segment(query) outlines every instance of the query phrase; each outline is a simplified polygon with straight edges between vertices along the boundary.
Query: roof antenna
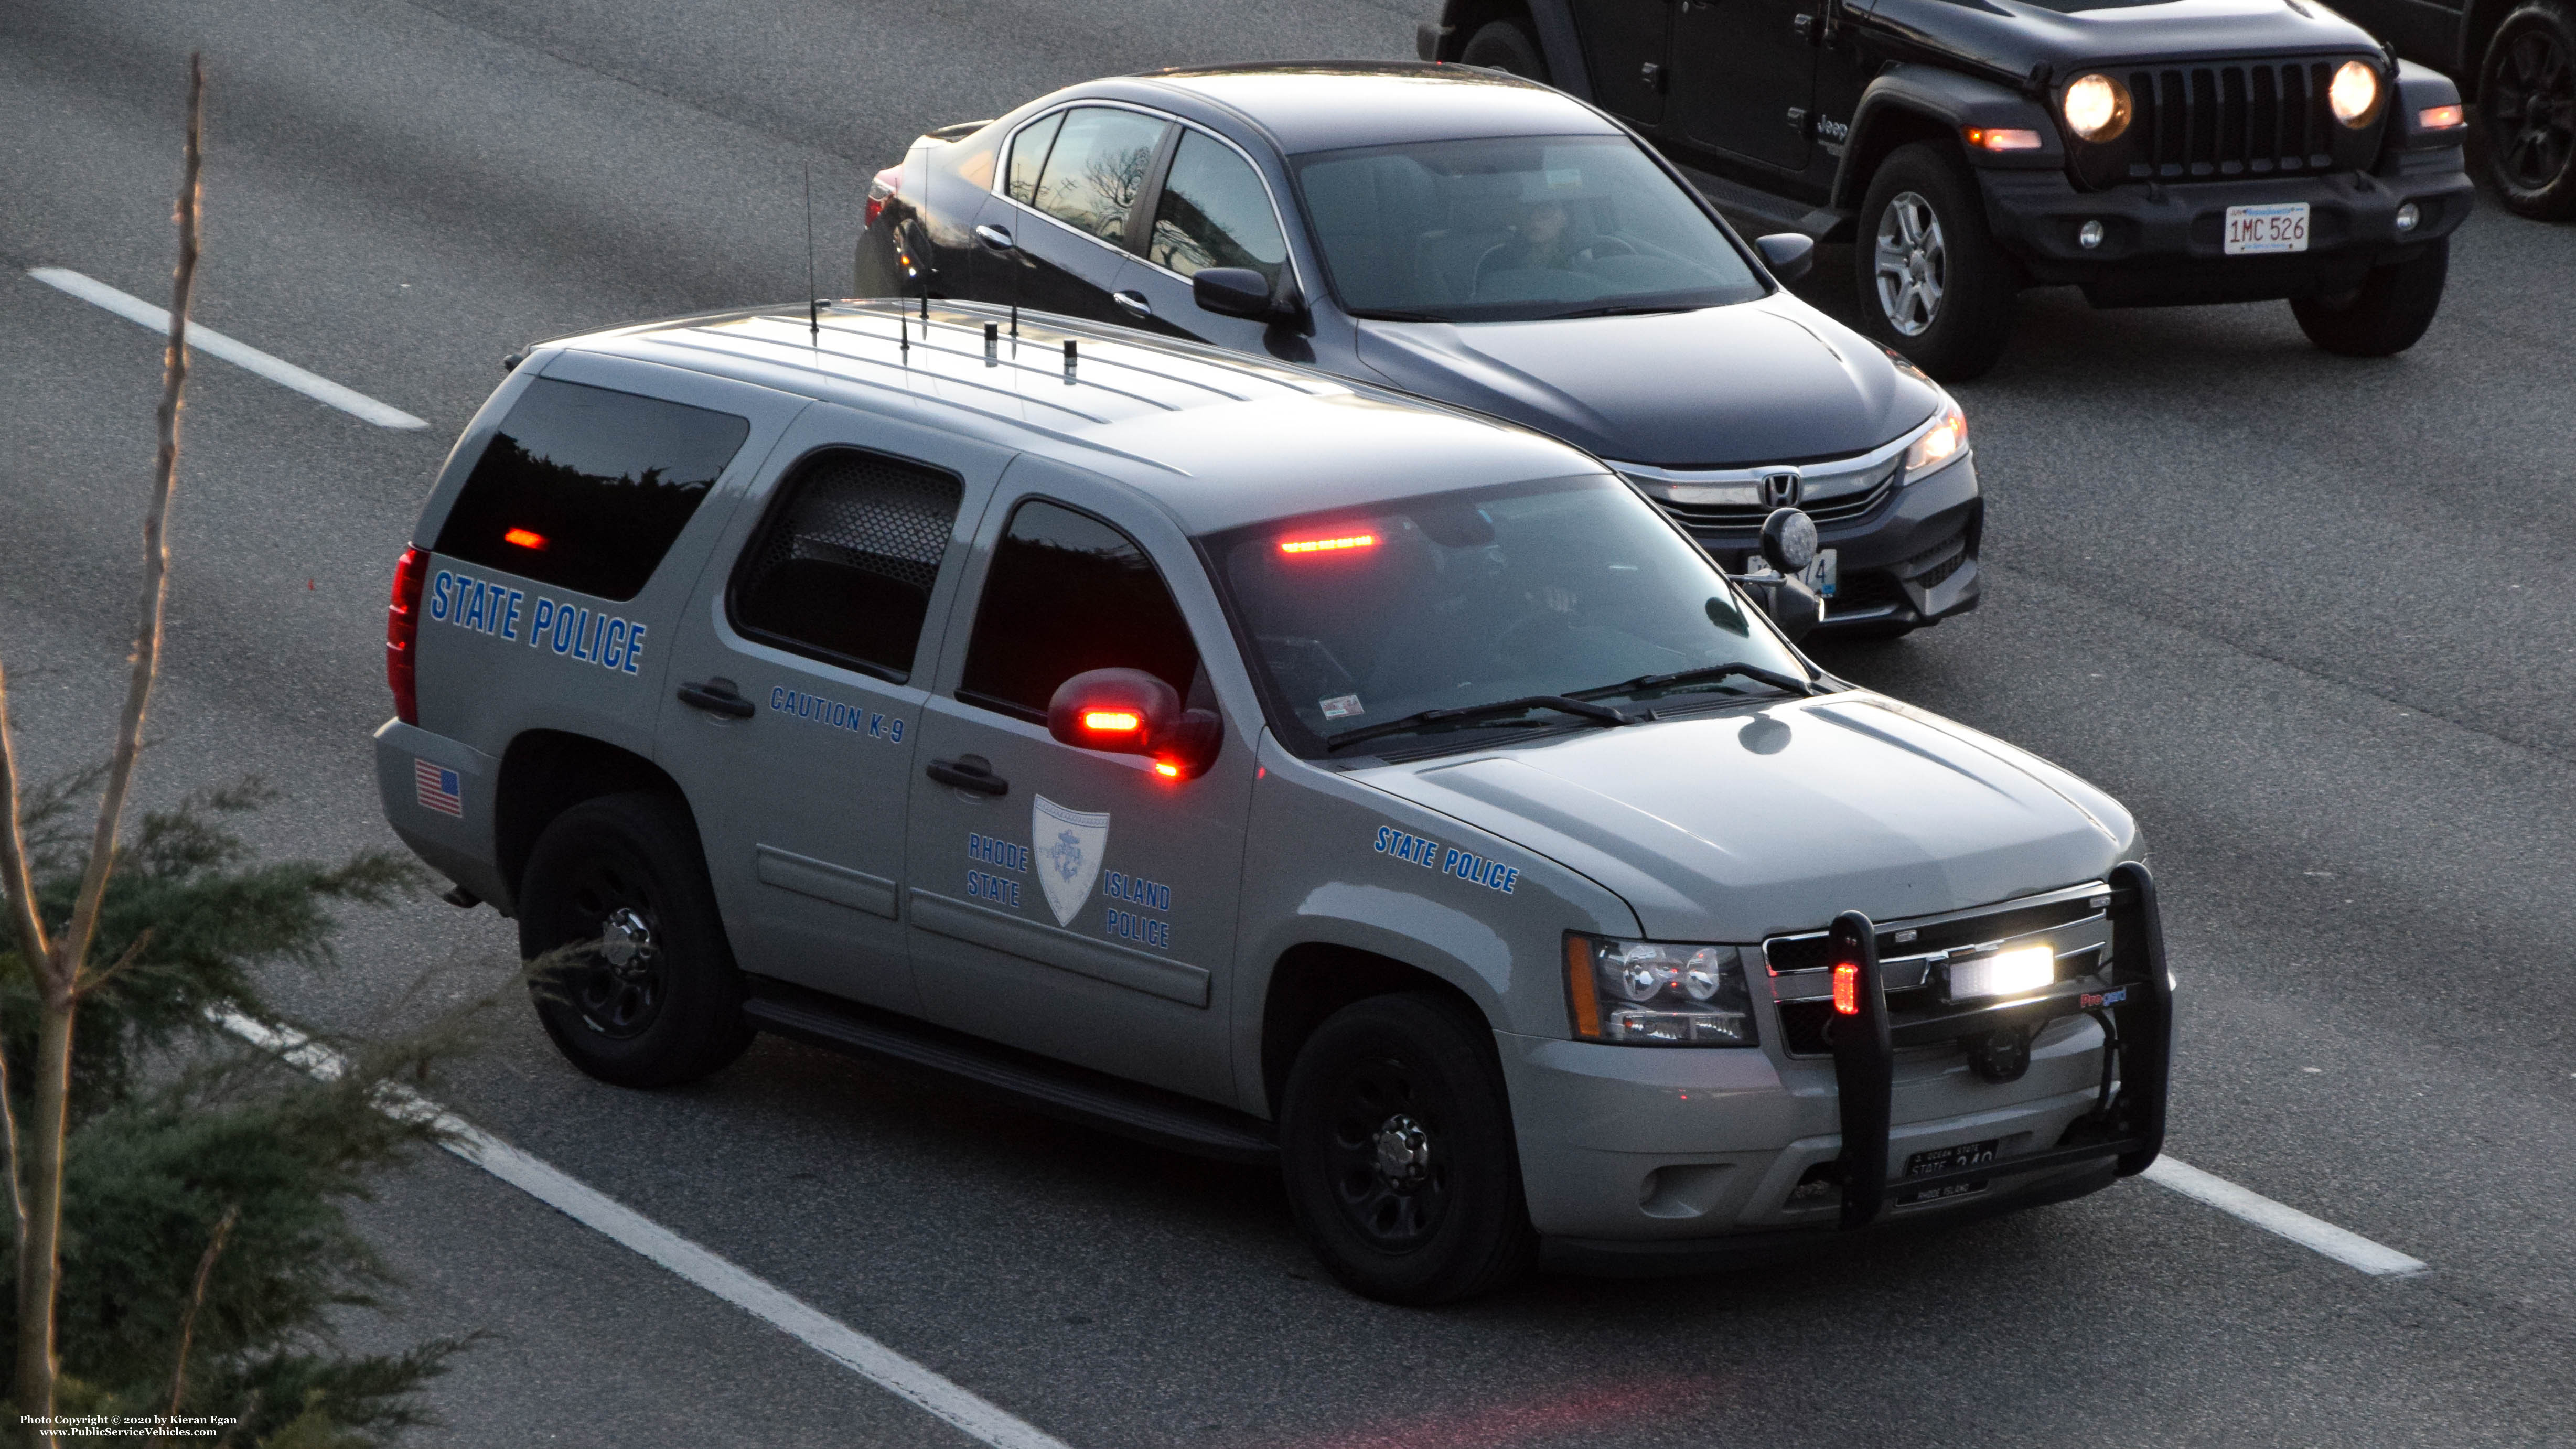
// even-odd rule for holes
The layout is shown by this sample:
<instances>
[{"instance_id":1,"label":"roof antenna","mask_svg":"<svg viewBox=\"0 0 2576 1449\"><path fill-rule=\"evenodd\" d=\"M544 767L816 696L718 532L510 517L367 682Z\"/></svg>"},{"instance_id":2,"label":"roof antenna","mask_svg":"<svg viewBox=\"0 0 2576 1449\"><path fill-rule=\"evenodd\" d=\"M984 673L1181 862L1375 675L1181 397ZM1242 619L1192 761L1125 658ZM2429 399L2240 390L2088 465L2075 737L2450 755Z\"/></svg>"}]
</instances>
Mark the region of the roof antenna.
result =
<instances>
[{"instance_id":1,"label":"roof antenna","mask_svg":"<svg viewBox=\"0 0 2576 1449\"><path fill-rule=\"evenodd\" d=\"M808 249L808 267L807 288L809 319L809 344L819 348L819 300L815 294L815 250L811 188L811 164L809 156L804 163L804 189L806 238Z\"/></svg>"},{"instance_id":2,"label":"roof antenna","mask_svg":"<svg viewBox=\"0 0 2576 1449\"><path fill-rule=\"evenodd\" d=\"M984 357L988 367L998 365L998 325L988 320L983 326Z\"/></svg>"},{"instance_id":3,"label":"roof antenna","mask_svg":"<svg viewBox=\"0 0 2576 1449\"><path fill-rule=\"evenodd\" d=\"M1078 361L1077 345L1075 339L1067 338L1063 345L1063 377L1066 385L1073 385L1076 381L1076 372Z\"/></svg>"}]
</instances>

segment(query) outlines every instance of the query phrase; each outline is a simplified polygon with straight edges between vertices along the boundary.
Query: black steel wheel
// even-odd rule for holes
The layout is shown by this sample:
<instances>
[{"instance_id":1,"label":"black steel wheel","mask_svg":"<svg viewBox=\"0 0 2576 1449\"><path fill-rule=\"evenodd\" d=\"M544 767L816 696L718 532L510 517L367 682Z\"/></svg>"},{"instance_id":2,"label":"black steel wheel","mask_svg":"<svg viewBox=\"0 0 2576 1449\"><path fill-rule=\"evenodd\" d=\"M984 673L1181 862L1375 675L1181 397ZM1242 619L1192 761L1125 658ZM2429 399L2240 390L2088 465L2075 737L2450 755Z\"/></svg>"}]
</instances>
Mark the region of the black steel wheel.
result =
<instances>
[{"instance_id":1,"label":"black steel wheel","mask_svg":"<svg viewBox=\"0 0 2576 1449\"><path fill-rule=\"evenodd\" d=\"M1536 42L1520 23L1509 20L1495 20L1487 23L1473 33L1460 53L1460 63L1505 71L1511 74L1543 83L1550 81L1548 69Z\"/></svg>"},{"instance_id":2,"label":"black steel wheel","mask_svg":"<svg viewBox=\"0 0 2576 1449\"><path fill-rule=\"evenodd\" d=\"M1330 1272L1356 1293L1417 1306L1449 1302L1490 1291L1524 1271L1535 1255L1536 1238L1528 1223L1511 1123L1489 1030L1463 1002L1426 992L1369 998L1335 1014L1307 1041L1289 1075L1280 1122L1282 1172L1298 1225Z\"/></svg>"},{"instance_id":3,"label":"black steel wheel","mask_svg":"<svg viewBox=\"0 0 2576 1449\"><path fill-rule=\"evenodd\" d=\"M655 794L626 794L583 801L556 818L540 836L523 875L519 916L522 953L531 961L565 947L578 948L530 981L540 1021L564 1055L587 1074L621 1085L651 1087L695 1080L736 1058L752 1037L740 1011L741 989L690 821L678 802Z\"/></svg>"},{"instance_id":4,"label":"black steel wheel","mask_svg":"<svg viewBox=\"0 0 2576 1449\"><path fill-rule=\"evenodd\" d=\"M2576 13L2558 0L2533 0L2507 15L2491 39L2480 72L2478 108L2489 175L2508 208L2530 218L2556 221L2576 214Z\"/></svg>"}]
</instances>

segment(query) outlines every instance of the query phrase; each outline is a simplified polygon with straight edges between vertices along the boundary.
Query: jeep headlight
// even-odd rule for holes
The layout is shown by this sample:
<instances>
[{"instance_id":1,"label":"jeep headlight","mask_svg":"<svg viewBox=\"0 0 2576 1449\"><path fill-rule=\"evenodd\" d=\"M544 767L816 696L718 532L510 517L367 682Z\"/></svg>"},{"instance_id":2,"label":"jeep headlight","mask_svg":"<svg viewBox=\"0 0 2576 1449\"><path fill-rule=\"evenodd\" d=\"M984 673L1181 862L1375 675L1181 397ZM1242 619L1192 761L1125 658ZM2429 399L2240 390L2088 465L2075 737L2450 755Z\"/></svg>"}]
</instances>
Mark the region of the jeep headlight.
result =
<instances>
[{"instance_id":1,"label":"jeep headlight","mask_svg":"<svg viewBox=\"0 0 2576 1449\"><path fill-rule=\"evenodd\" d=\"M1624 940L1568 931L1565 946L1570 1016L1577 1039L1634 1045L1748 1047L1759 1044L1739 949L1733 946Z\"/></svg>"},{"instance_id":2,"label":"jeep headlight","mask_svg":"<svg viewBox=\"0 0 2576 1449\"><path fill-rule=\"evenodd\" d=\"M2126 87L2113 77L2099 73L2087 73L2070 84L2061 100L2061 111L2069 127L2080 140L2099 143L2114 140L2126 130L2132 115L2132 100Z\"/></svg>"},{"instance_id":3,"label":"jeep headlight","mask_svg":"<svg viewBox=\"0 0 2576 1449\"><path fill-rule=\"evenodd\" d=\"M2365 62L2351 59L2337 69L2330 83L2328 92L2329 106L2336 119L2348 128L2361 128L2375 115L2380 93L2379 78L2374 69Z\"/></svg>"},{"instance_id":4,"label":"jeep headlight","mask_svg":"<svg viewBox=\"0 0 2576 1449\"><path fill-rule=\"evenodd\" d=\"M1955 403L1947 403L1937 420L1908 446L1904 459L1902 478L1909 481L1938 470L1966 453L1966 427L1963 413Z\"/></svg>"}]
</instances>

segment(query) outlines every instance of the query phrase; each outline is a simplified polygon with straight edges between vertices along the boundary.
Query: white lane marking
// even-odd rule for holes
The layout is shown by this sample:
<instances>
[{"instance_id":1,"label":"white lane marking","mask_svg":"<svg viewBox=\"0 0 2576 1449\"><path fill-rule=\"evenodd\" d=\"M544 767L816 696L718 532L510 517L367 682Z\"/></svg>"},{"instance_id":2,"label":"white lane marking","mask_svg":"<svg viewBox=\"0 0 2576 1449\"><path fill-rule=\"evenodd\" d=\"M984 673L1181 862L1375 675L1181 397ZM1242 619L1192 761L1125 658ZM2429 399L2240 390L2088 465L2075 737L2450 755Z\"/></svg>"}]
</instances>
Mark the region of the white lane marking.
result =
<instances>
[{"instance_id":1,"label":"white lane marking","mask_svg":"<svg viewBox=\"0 0 2576 1449\"><path fill-rule=\"evenodd\" d=\"M2160 1185L2242 1219L2372 1276L2403 1277L2429 1272L2427 1263L2263 1196L2169 1156L2160 1156L2142 1175Z\"/></svg>"},{"instance_id":2,"label":"white lane marking","mask_svg":"<svg viewBox=\"0 0 2576 1449\"><path fill-rule=\"evenodd\" d=\"M538 1158L480 1131L426 1097L389 1083L379 1106L393 1116L436 1123L449 1137L447 1150L560 1212L779 1329L854 1372L995 1449L1069 1449L1061 1441L699 1245L668 1230ZM291 1030L274 1027L227 1008L209 1012L222 1027L324 1081L345 1073L348 1063L337 1053Z\"/></svg>"},{"instance_id":3,"label":"white lane marking","mask_svg":"<svg viewBox=\"0 0 2576 1449\"><path fill-rule=\"evenodd\" d=\"M260 351L191 320L187 334L190 347L212 355L381 427L414 430L428 426L422 419ZM30 269L30 277L167 336L170 320L168 311L75 271L51 266Z\"/></svg>"}]
</instances>

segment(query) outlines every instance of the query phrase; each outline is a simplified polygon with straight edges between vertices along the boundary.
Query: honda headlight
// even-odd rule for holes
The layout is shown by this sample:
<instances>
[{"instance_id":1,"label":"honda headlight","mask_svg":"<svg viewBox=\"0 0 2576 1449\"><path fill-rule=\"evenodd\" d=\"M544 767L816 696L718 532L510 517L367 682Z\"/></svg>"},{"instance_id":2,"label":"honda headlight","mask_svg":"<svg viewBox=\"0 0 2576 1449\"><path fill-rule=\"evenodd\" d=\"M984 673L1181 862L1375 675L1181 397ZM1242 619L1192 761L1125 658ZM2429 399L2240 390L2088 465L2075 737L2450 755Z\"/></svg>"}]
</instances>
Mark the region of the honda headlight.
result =
<instances>
[{"instance_id":1,"label":"honda headlight","mask_svg":"<svg viewBox=\"0 0 2576 1449\"><path fill-rule=\"evenodd\" d=\"M2359 60L2343 62L2330 81L2328 96L2330 108L2336 119L2348 128L2360 128L2369 122L2375 114L2380 94L2379 76L2371 66Z\"/></svg>"},{"instance_id":2,"label":"honda headlight","mask_svg":"<svg viewBox=\"0 0 2576 1449\"><path fill-rule=\"evenodd\" d=\"M1733 946L1622 940L1569 931L1565 939L1570 1014L1575 1035L1580 1039L1633 1045L1751 1047L1759 1043L1739 950Z\"/></svg>"},{"instance_id":3,"label":"honda headlight","mask_svg":"<svg viewBox=\"0 0 2576 1449\"><path fill-rule=\"evenodd\" d=\"M2114 140L2125 131L2132 117L2132 100L2124 84L2106 74L2092 73L2081 76L2069 85L2061 101L2061 111L2070 129L2081 140L2098 143Z\"/></svg>"},{"instance_id":4,"label":"honda headlight","mask_svg":"<svg viewBox=\"0 0 2576 1449\"><path fill-rule=\"evenodd\" d=\"M1936 421L1913 441L1906 451L1902 476L1909 481L1938 470L1964 455L1967 447L1964 415L1955 403L1947 403Z\"/></svg>"}]
</instances>

